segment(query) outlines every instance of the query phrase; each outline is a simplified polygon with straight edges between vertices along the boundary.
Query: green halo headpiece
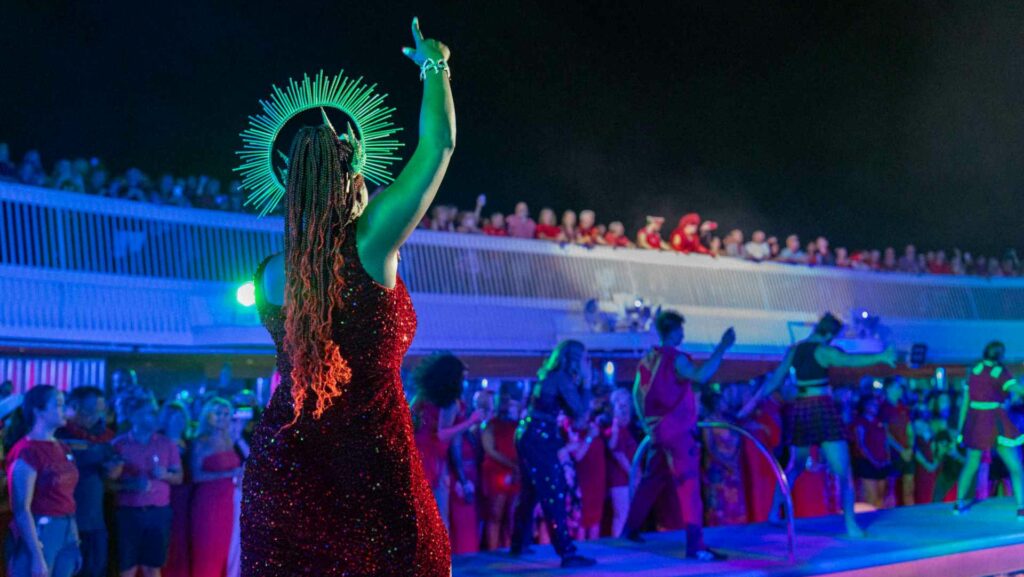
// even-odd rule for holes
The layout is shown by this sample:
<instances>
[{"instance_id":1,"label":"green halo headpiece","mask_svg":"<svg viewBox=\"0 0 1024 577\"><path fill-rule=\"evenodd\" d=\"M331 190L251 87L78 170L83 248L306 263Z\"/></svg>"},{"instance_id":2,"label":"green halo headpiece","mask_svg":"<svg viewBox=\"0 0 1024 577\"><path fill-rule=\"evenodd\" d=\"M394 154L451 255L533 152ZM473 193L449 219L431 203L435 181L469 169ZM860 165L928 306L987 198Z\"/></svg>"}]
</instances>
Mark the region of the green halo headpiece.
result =
<instances>
[{"instance_id":1,"label":"green halo headpiece","mask_svg":"<svg viewBox=\"0 0 1024 577\"><path fill-rule=\"evenodd\" d=\"M259 100L264 113L249 117L249 127L242 132L243 149L236 152L243 164L234 170L242 174L242 186L250 193L244 205L254 204L262 217L275 209L285 193L285 185L275 170L273 163L273 149L274 141L285 124L299 113L316 108L334 108L346 114L351 120L347 133L341 134L341 139L351 142L354 148L351 171L377 184L388 184L394 180L389 166L399 158L393 154L403 144L392 137L402 129L394 125L392 118L395 109L384 107L383 102L387 95L374 93L375 85L366 85L361 77L354 80L343 75L343 71L333 77L324 77L322 69L313 80L305 74L301 83L290 79L286 89L282 90L274 85L269 101Z\"/></svg>"}]
</instances>

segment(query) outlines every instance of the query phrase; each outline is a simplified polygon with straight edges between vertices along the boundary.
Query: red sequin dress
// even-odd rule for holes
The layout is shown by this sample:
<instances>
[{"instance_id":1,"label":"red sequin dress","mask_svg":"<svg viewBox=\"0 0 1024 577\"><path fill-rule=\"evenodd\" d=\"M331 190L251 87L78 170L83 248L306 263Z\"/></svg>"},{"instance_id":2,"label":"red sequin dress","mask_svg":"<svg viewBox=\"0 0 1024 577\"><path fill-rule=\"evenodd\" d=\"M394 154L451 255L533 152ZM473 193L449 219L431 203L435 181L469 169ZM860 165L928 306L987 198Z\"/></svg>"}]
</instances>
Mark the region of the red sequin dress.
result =
<instances>
[{"instance_id":1,"label":"red sequin dress","mask_svg":"<svg viewBox=\"0 0 1024 577\"><path fill-rule=\"evenodd\" d=\"M409 294L400 278L393 290L376 283L362 267L357 251L355 225L350 225L343 248L346 309L337 317L334 338L351 368L353 376L342 397L316 421L309 406L296 426L284 428L293 419L289 357L282 350L285 331L283 310L263 299L261 288L265 260L256 272L257 309L277 348L277 365L283 379L256 429L244 477L241 525L242 577L275 577L296 575L449 577L450 573L450 549L448 537L426 478L414 441L410 411L400 379L400 364L416 330L416 318Z\"/></svg>"}]
</instances>

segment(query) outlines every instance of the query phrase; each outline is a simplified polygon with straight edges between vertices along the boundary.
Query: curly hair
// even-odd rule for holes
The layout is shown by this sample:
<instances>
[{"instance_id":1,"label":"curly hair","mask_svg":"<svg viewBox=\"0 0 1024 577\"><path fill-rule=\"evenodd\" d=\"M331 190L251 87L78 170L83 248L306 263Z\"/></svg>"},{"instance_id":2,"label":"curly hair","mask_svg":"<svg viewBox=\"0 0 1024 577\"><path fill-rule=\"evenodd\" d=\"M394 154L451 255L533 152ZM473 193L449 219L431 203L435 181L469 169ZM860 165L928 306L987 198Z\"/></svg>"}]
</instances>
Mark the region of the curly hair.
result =
<instances>
[{"instance_id":1,"label":"curly hair","mask_svg":"<svg viewBox=\"0 0 1024 577\"><path fill-rule=\"evenodd\" d=\"M449 352L436 352L423 359L413 372L413 379L416 389L416 396L441 408L448 408L460 397L463 391L463 381L466 368L462 361Z\"/></svg>"},{"instance_id":2,"label":"curly hair","mask_svg":"<svg viewBox=\"0 0 1024 577\"><path fill-rule=\"evenodd\" d=\"M342 394L351 377L349 364L331 337L337 315L344 313L345 307L342 296L345 285L343 273L345 261L341 251L349 230L347 226L355 212L358 194L363 185L361 176L349 174L348 164L352 154L352 146L340 140L330 126L303 127L293 140L290 156L286 197L285 228L286 311L284 348L293 365L291 373L294 417L292 424L298 421L310 397L315 402L312 413L318 419Z\"/></svg>"}]
</instances>

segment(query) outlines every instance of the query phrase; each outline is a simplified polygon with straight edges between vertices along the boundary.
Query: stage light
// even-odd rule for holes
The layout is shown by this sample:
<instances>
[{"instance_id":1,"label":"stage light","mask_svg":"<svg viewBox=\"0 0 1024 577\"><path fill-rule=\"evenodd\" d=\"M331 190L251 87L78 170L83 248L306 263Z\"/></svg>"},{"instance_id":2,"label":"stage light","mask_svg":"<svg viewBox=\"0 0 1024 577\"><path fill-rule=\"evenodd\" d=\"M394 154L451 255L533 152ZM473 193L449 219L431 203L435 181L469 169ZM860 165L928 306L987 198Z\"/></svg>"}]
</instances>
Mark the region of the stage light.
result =
<instances>
[{"instance_id":1,"label":"stage light","mask_svg":"<svg viewBox=\"0 0 1024 577\"><path fill-rule=\"evenodd\" d=\"M935 370L935 376L936 388L942 389L946 389L946 372L944 367L937 367Z\"/></svg>"},{"instance_id":2,"label":"stage light","mask_svg":"<svg viewBox=\"0 0 1024 577\"><path fill-rule=\"evenodd\" d=\"M245 307L252 307L255 303L255 289L254 284L252 281L245 283L238 288L236 292L236 298L239 303L240 304Z\"/></svg>"},{"instance_id":3,"label":"stage light","mask_svg":"<svg viewBox=\"0 0 1024 577\"><path fill-rule=\"evenodd\" d=\"M865 310L861 312L861 318L864 319L868 319L869 317L870 316L868 311Z\"/></svg>"},{"instance_id":4,"label":"stage light","mask_svg":"<svg viewBox=\"0 0 1024 577\"><path fill-rule=\"evenodd\" d=\"M484 378L482 379L481 380L481 386L483 389L487 389L488 387L488 379Z\"/></svg>"},{"instance_id":5,"label":"stage light","mask_svg":"<svg viewBox=\"0 0 1024 577\"><path fill-rule=\"evenodd\" d=\"M882 389L884 385L882 381L877 379L875 379L872 384L872 385L874 389L878 390Z\"/></svg>"},{"instance_id":6,"label":"stage light","mask_svg":"<svg viewBox=\"0 0 1024 577\"><path fill-rule=\"evenodd\" d=\"M615 383L616 369L614 362L608 360L603 367L603 371L605 379L605 383L610 385Z\"/></svg>"}]
</instances>

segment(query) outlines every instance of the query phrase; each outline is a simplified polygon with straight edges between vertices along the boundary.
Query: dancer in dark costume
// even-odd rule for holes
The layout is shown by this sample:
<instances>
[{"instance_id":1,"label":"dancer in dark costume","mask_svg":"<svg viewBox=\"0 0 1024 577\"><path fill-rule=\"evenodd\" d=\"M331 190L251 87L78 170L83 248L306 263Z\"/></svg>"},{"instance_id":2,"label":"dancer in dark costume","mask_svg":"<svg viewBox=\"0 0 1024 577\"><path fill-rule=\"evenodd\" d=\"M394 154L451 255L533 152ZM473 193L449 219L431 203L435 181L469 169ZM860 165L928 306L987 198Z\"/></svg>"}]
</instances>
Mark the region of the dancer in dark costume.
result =
<instances>
[{"instance_id":1,"label":"dancer in dark costume","mask_svg":"<svg viewBox=\"0 0 1024 577\"><path fill-rule=\"evenodd\" d=\"M847 534L852 537L864 537L863 529L856 522L854 512L855 497L851 472L849 450L845 427L833 398L828 373L829 367L864 367L882 364L894 366L896 361L895 350L891 347L878 354L848 354L829 344L842 330L842 322L831 314L826 314L819 321L810 337L789 348L783 361L770 378L739 414L741 419L749 414L760 400L769 397L785 380L791 369L795 371L798 395L796 400L784 406L784 441L792 446L789 468L787 473L792 487L803 471L812 446L819 445L826 461L841 484L842 505ZM777 486L769 520L778 523L782 500L781 491Z\"/></svg>"},{"instance_id":2,"label":"dancer in dark costume","mask_svg":"<svg viewBox=\"0 0 1024 577\"><path fill-rule=\"evenodd\" d=\"M590 392L583 377L585 348L581 342L569 340L558 345L538 373L538 381L530 394L527 411L516 432L516 444L522 477L522 486L515 516L511 553L517 555L524 553L530 537L533 511L539 500L547 523L553 546L562 559L561 567L582 567L594 565L595 561L577 554L567 526L566 494L569 488L557 453L565 444L558 426L558 413L563 412L578 426L586 426Z\"/></svg>"},{"instance_id":3,"label":"dancer in dark costume","mask_svg":"<svg viewBox=\"0 0 1024 577\"><path fill-rule=\"evenodd\" d=\"M394 183L368 203L363 177L356 168L362 165L363 145L351 135L341 139L330 125L301 129L292 143L285 195L285 251L262 262L255 275L258 311L275 343L282 380L256 430L244 480L241 524L244 577L275 577L296 575L449 577L451 571L449 542L414 443L411 416L398 371L416 329L416 317L408 291L397 273L397 251L423 217L444 176L455 142L455 120L446 62L450 52L442 43L424 38L414 20L415 47L403 50L419 67L424 87L418 147Z\"/></svg>"}]
</instances>

